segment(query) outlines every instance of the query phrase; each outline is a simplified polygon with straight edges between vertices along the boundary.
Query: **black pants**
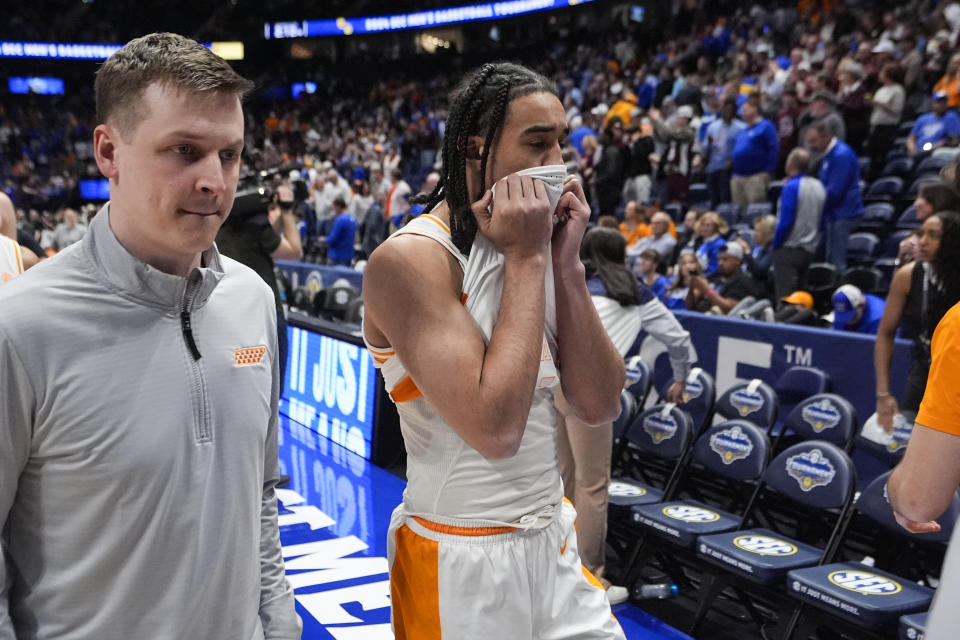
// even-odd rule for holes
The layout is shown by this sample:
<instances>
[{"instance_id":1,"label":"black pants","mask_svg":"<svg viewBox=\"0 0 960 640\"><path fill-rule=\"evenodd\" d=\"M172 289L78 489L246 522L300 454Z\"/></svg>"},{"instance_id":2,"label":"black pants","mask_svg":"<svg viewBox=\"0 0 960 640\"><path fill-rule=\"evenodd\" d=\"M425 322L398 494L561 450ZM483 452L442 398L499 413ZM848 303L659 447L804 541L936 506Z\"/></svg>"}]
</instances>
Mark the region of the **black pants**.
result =
<instances>
[{"instance_id":1,"label":"black pants","mask_svg":"<svg viewBox=\"0 0 960 640\"><path fill-rule=\"evenodd\" d=\"M280 396L282 397L285 387L285 375L288 356L288 348L287 325L282 307L277 304L277 319L278 339L277 343L278 347L278 359L280 382Z\"/></svg>"},{"instance_id":2,"label":"black pants","mask_svg":"<svg viewBox=\"0 0 960 640\"><path fill-rule=\"evenodd\" d=\"M914 412L918 411L923 398L929 372L930 361L922 361L915 356L909 372L903 396L899 405L901 410L909 410Z\"/></svg>"},{"instance_id":3,"label":"black pants","mask_svg":"<svg viewBox=\"0 0 960 640\"><path fill-rule=\"evenodd\" d=\"M792 247L781 247L773 251L773 271L775 300L779 306L781 299L800 289L807 270L813 259L813 255L803 249Z\"/></svg>"}]
</instances>

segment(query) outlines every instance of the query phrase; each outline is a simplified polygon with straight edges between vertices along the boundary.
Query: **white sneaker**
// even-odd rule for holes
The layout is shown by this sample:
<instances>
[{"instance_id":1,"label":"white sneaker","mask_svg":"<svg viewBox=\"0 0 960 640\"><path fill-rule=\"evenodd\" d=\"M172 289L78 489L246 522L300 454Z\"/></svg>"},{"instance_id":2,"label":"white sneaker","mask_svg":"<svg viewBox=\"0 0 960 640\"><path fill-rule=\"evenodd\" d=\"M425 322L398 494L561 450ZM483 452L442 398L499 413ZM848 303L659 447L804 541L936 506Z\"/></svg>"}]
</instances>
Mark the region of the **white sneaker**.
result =
<instances>
[{"instance_id":1,"label":"white sneaker","mask_svg":"<svg viewBox=\"0 0 960 640\"><path fill-rule=\"evenodd\" d=\"M622 603L629 599L629 591L626 587L617 585L610 585L606 590L606 596L611 606Z\"/></svg>"}]
</instances>

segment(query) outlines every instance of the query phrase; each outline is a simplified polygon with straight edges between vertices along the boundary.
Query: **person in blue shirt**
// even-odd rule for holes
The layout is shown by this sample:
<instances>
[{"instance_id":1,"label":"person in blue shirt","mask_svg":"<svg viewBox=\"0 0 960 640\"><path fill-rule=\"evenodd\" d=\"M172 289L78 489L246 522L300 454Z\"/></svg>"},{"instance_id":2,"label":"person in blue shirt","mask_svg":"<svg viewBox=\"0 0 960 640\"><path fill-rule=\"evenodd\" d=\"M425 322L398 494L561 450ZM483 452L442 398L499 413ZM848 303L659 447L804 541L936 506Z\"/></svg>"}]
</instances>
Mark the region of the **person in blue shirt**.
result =
<instances>
[{"instance_id":1,"label":"person in blue shirt","mask_svg":"<svg viewBox=\"0 0 960 640\"><path fill-rule=\"evenodd\" d=\"M634 273L640 282L644 285L653 293L655 297L662 301L664 300L666 291L670 284L670 280L663 274L664 259L655 249L646 249L641 253Z\"/></svg>"},{"instance_id":2,"label":"person in blue shirt","mask_svg":"<svg viewBox=\"0 0 960 640\"><path fill-rule=\"evenodd\" d=\"M735 98L727 98L721 108L720 117L707 125L703 147L706 158L706 176L712 207L731 201L730 182L735 140L740 132L746 129L746 123L735 118L737 106Z\"/></svg>"},{"instance_id":3,"label":"person in blue shirt","mask_svg":"<svg viewBox=\"0 0 960 640\"><path fill-rule=\"evenodd\" d=\"M846 252L850 233L862 215L864 209L861 195L859 162L855 152L845 143L834 136L827 121L821 120L809 125L805 138L812 153L821 154L818 177L825 190L826 194L822 217L826 250L826 260L834 265L842 273L846 268Z\"/></svg>"},{"instance_id":4,"label":"person in blue shirt","mask_svg":"<svg viewBox=\"0 0 960 640\"><path fill-rule=\"evenodd\" d=\"M924 114L917 119L907 141L907 151L910 156L916 156L918 152L929 152L942 146L951 146L955 144L960 133L960 119L954 111L948 111L948 95L944 90L934 93L931 112Z\"/></svg>"},{"instance_id":5,"label":"person in blue shirt","mask_svg":"<svg viewBox=\"0 0 960 640\"><path fill-rule=\"evenodd\" d=\"M732 154L732 176L730 185L732 200L744 210L749 204L767 201L767 190L779 159L779 141L776 127L761 115L759 96L752 95L742 104L741 111L746 128L737 135Z\"/></svg>"},{"instance_id":6,"label":"person in blue shirt","mask_svg":"<svg viewBox=\"0 0 960 640\"><path fill-rule=\"evenodd\" d=\"M705 276L712 276L718 269L718 259L720 251L727 243L724 236L730 231L726 222L716 212L707 212L697 221L696 232L700 239L700 243L695 250L696 256L703 268Z\"/></svg>"},{"instance_id":7,"label":"person in blue shirt","mask_svg":"<svg viewBox=\"0 0 960 640\"><path fill-rule=\"evenodd\" d=\"M356 219L347 209L345 201L338 197L333 201L332 205L334 216L332 227L329 234L326 238L328 263L332 265L351 266L355 253L354 244L358 226Z\"/></svg>"},{"instance_id":8,"label":"person in blue shirt","mask_svg":"<svg viewBox=\"0 0 960 640\"><path fill-rule=\"evenodd\" d=\"M597 137L597 132L593 129L585 124L582 116L578 115L570 119L569 125L571 130L568 139L569 143L575 148L581 156L584 154L583 144L583 140L587 135Z\"/></svg>"},{"instance_id":9,"label":"person in blue shirt","mask_svg":"<svg viewBox=\"0 0 960 640\"><path fill-rule=\"evenodd\" d=\"M853 285L847 284L839 287L833 296L834 322L833 326L834 330L876 335L884 312L885 304L883 299L870 294L863 294L860 289Z\"/></svg>"}]
</instances>

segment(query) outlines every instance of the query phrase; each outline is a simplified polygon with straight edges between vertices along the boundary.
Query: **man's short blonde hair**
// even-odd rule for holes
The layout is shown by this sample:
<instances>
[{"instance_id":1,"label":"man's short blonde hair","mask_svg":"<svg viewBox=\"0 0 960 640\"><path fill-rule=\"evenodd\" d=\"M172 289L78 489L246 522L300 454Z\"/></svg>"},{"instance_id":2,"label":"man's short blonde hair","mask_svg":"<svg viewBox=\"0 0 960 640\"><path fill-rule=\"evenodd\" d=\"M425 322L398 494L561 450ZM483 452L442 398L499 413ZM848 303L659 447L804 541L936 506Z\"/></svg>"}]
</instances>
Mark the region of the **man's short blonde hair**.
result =
<instances>
[{"instance_id":1,"label":"man's short blonde hair","mask_svg":"<svg viewBox=\"0 0 960 640\"><path fill-rule=\"evenodd\" d=\"M236 73L227 62L196 41L174 33L153 33L132 40L108 58L98 70L95 81L96 111L98 122L113 124L124 138L129 138L146 115L141 104L144 92L151 84L158 82L192 92L219 92L232 93L242 100L253 87L253 83Z\"/></svg>"}]
</instances>

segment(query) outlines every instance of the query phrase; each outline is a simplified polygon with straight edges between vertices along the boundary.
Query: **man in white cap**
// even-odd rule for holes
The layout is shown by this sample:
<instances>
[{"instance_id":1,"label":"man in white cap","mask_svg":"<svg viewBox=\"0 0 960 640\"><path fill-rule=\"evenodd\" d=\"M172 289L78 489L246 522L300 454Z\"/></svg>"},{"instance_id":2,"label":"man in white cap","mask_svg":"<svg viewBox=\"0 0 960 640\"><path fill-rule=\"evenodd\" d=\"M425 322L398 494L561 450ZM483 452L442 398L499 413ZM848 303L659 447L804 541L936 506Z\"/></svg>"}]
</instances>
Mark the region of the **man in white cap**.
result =
<instances>
[{"instance_id":1,"label":"man in white cap","mask_svg":"<svg viewBox=\"0 0 960 640\"><path fill-rule=\"evenodd\" d=\"M760 289L755 280L741 269L744 254L742 246L736 242L730 242L719 252L717 272L707 279L701 276L696 276L692 279L689 296L693 296L696 290L702 298L696 306L704 311L715 307L723 314L727 314L742 300L751 296L758 296Z\"/></svg>"},{"instance_id":2,"label":"man in white cap","mask_svg":"<svg viewBox=\"0 0 960 640\"><path fill-rule=\"evenodd\" d=\"M916 121L906 143L908 155L914 156L919 152L929 152L939 147L956 145L960 130L960 119L954 111L948 111L948 94L944 91L938 91L933 94L931 111L920 116Z\"/></svg>"},{"instance_id":3,"label":"man in white cap","mask_svg":"<svg viewBox=\"0 0 960 640\"><path fill-rule=\"evenodd\" d=\"M833 326L834 330L876 335L884 311L885 303L883 299L871 294L865 294L857 287L850 284L840 286L833 296L834 321Z\"/></svg>"}]
</instances>

